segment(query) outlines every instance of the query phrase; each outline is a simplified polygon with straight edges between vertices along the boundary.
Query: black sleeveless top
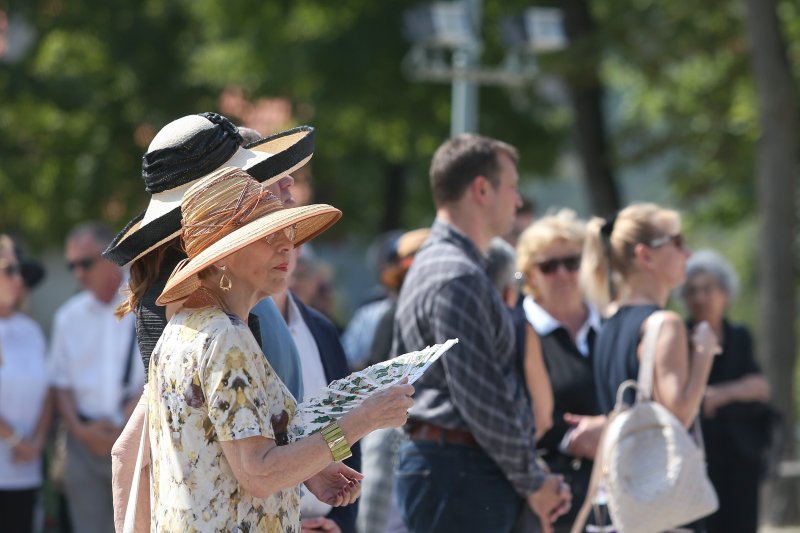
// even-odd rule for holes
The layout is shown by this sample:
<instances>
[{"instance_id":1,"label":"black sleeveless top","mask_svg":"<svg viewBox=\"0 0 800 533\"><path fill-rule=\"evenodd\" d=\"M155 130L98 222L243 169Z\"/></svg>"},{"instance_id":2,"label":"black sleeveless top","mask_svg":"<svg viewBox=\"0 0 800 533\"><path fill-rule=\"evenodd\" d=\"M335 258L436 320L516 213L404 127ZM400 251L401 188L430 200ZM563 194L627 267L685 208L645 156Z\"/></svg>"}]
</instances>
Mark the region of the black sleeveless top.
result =
<instances>
[{"instance_id":1,"label":"black sleeveless top","mask_svg":"<svg viewBox=\"0 0 800 533\"><path fill-rule=\"evenodd\" d=\"M593 355L595 382L597 393L598 405L602 413L608 413L613 410L619 385L629 379L637 379L639 370L638 347L641 340L641 327L645 320L653 313L662 309L656 305L621 306L616 314L606 321L596 340ZM631 402L634 394L630 390L630 396L626 397L627 401Z\"/></svg>"},{"instance_id":2,"label":"black sleeveless top","mask_svg":"<svg viewBox=\"0 0 800 533\"><path fill-rule=\"evenodd\" d=\"M149 363L152 352L166 325L166 307L157 305L156 300L163 290L170 275L179 262L187 256L174 247L170 247L165 254L159 273L159 277L150 285L143 295L136 310L136 326L137 338L144 369L145 383L148 379Z\"/></svg>"},{"instance_id":3,"label":"black sleeveless top","mask_svg":"<svg viewBox=\"0 0 800 533\"><path fill-rule=\"evenodd\" d=\"M540 337L543 358L550 379L554 397L553 426L537 444L537 448L549 450L553 452L558 450L558 446L567 431L571 426L564 421L563 416L567 412L583 415L594 415L599 414L596 398L595 381L592 362L592 351L596 335L593 329L589 333L590 356L583 356L575 345L566 329L559 327L548 334Z\"/></svg>"},{"instance_id":4,"label":"black sleeveless top","mask_svg":"<svg viewBox=\"0 0 800 533\"><path fill-rule=\"evenodd\" d=\"M554 398L553 419L553 426L537 443L537 449L558 453L558 447L565 433L571 426L564 421L563 416L567 412L575 414L588 415L600 414L597 404L592 361L592 356L596 333L594 329L589 330L588 339L590 355L586 357L581 354L565 328L559 327L546 335L539 336L543 359L551 384ZM523 308L517 307L511 311L515 326L517 354L519 371L524 375L525 342L526 328L529 324Z\"/></svg>"}]
</instances>

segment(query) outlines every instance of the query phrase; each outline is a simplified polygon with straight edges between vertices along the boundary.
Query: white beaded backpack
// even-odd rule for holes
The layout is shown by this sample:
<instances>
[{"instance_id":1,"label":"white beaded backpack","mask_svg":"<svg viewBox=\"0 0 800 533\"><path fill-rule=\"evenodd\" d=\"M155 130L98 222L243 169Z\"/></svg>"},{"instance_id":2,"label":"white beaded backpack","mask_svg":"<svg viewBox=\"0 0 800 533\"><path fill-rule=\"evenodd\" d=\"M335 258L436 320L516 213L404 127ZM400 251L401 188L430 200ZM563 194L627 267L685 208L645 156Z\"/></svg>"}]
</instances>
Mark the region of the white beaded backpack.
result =
<instances>
[{"instance_id":1,"label":"white beaded backpack","mask_svg":"<svg viewBox=\"0 0 800 533\"><path fill-rule=\"evenodd\" d=\"M697 418L694 423L695 440L676 417L663 406L652 400L655 349L659 331L663 321L663 313L655 313L648 321L643 343L643 352L637 381L629 380L621 384L617 393L616 404L600 440L587 496L573 526L572 533L582 531L599 485L603 484L608 500L608 507L614 529L620 533L654 533L666 531L694 521L712 513L718 508L717 496L707 476L702 434ZM624 402L624 394L630 387L637 391L636 403L631 407Z\"/></svg>"}]
</instances>

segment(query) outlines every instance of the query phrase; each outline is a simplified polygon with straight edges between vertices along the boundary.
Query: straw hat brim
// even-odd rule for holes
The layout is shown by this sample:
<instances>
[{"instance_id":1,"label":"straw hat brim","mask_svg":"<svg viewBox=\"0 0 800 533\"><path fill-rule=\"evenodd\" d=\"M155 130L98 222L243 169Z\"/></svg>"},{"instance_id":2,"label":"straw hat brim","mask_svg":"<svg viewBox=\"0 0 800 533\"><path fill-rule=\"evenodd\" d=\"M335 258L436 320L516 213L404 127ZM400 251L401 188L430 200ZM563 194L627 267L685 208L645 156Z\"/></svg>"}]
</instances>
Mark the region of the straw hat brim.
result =
<instances>
[{"instance_id":1,"label":"straw hat brim","mask_svg":"<svg viewBox=\"0 0 800 533\"><path fill-rule=\"evenodd\" d=\"M151 196L148 207L136 216L122 229L103 253L104 258L120 266L126 266L161 245L179 236L181 229L181 216L180 205L183 193L197 180L193 180L178 187ZM219 167L234 166L244 169L259 182L270 185L303 167L312 158L314 149L314 128L307 126L303 126L275 134L238 149L231 158Z\"/></svg>"},{"instance_id":2,"label":"straw hat brim","mask_svg":"<svg viewBox=\"0 0 800 533\"><path fill-rule=\"evenodd\" d=\"M214 263L267 236L292 225L297 225L294 243L295 247L307 242L328 229L342 217L341 211L329 205L323 204L314 204L305 206L282 209L270 213L249 223L225 236L202 251L188 261L178 266L172 273L156 303L161 306L186 298L200 287L200 279L197 274Z\"/></svg>"}]
</instances>

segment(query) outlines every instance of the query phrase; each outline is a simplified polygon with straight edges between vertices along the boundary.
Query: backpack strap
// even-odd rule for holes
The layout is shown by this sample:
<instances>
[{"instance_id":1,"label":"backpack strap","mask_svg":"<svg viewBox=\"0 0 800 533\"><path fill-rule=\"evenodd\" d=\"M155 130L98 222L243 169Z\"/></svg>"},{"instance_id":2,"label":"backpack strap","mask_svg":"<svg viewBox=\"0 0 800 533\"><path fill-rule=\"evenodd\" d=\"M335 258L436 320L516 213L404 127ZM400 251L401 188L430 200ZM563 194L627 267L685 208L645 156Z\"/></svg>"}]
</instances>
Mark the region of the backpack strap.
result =
<instances>
[{"instance_id":1,"label":"backpack strap","mask_svg":"<svg viewBox=\"0 0 800 533\"><path fill-rule=\"evenodd\" d=\"M638 386L637 401L648 401L652 399L655 367L655 355L659 333L665 317L663 312L657 311L647 319L645 332L642 341L642 349L638 376L637 378Z\"/></svg>"},{"instance_id":2,"label":"backpack strap","mask_svg":"<svg viewBox=\"0 0 800 533\"><path fill-rule=\"evenodd\" d=\"M637 379L638 384L637 401L647 401L652 400L654 376L655 370L655 354L658 338L665 316L663 312L657 311L650 316L647 321L646 330L642 342L642 355L640 363L639 373ZM705 455L704 442L699 415L694 418L691 432L701 452Z\"/></svg>"}]
</instances>

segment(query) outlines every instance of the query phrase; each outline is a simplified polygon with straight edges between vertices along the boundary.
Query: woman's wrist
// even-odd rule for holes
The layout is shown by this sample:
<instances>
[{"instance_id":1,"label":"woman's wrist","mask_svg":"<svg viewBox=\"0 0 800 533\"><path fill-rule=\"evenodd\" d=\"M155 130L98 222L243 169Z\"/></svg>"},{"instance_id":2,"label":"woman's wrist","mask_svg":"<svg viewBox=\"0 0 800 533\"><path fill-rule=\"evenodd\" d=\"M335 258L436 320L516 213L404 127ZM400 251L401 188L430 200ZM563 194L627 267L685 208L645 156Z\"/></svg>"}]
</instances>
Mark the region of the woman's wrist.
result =
<instances>
[{"instance_id":1,"label":"woman's wrist","mask_svg":"<svg viewBox=\"0 0 800 533\"><path fill-rule=\"evenodd\" d=\"M359 408L357 406L354 410L343 416L337 421L350 445L354 444L362 438L369 432L369 428L365 427L364 426L365 417L359 416L358 415Z\"/></svg>"},{"instance_id":2,"label":"woman's wrist","mask_svg":"<svg viewBox=\"0 0 800 533\"><path fill-rule=\"evenodd\" d=\"M352 457L350 446L341 428L337 422L332 422L323 428L320 433L328 446L332 455L334 461L339 462Z\"/></svg>"}]
</instances>

